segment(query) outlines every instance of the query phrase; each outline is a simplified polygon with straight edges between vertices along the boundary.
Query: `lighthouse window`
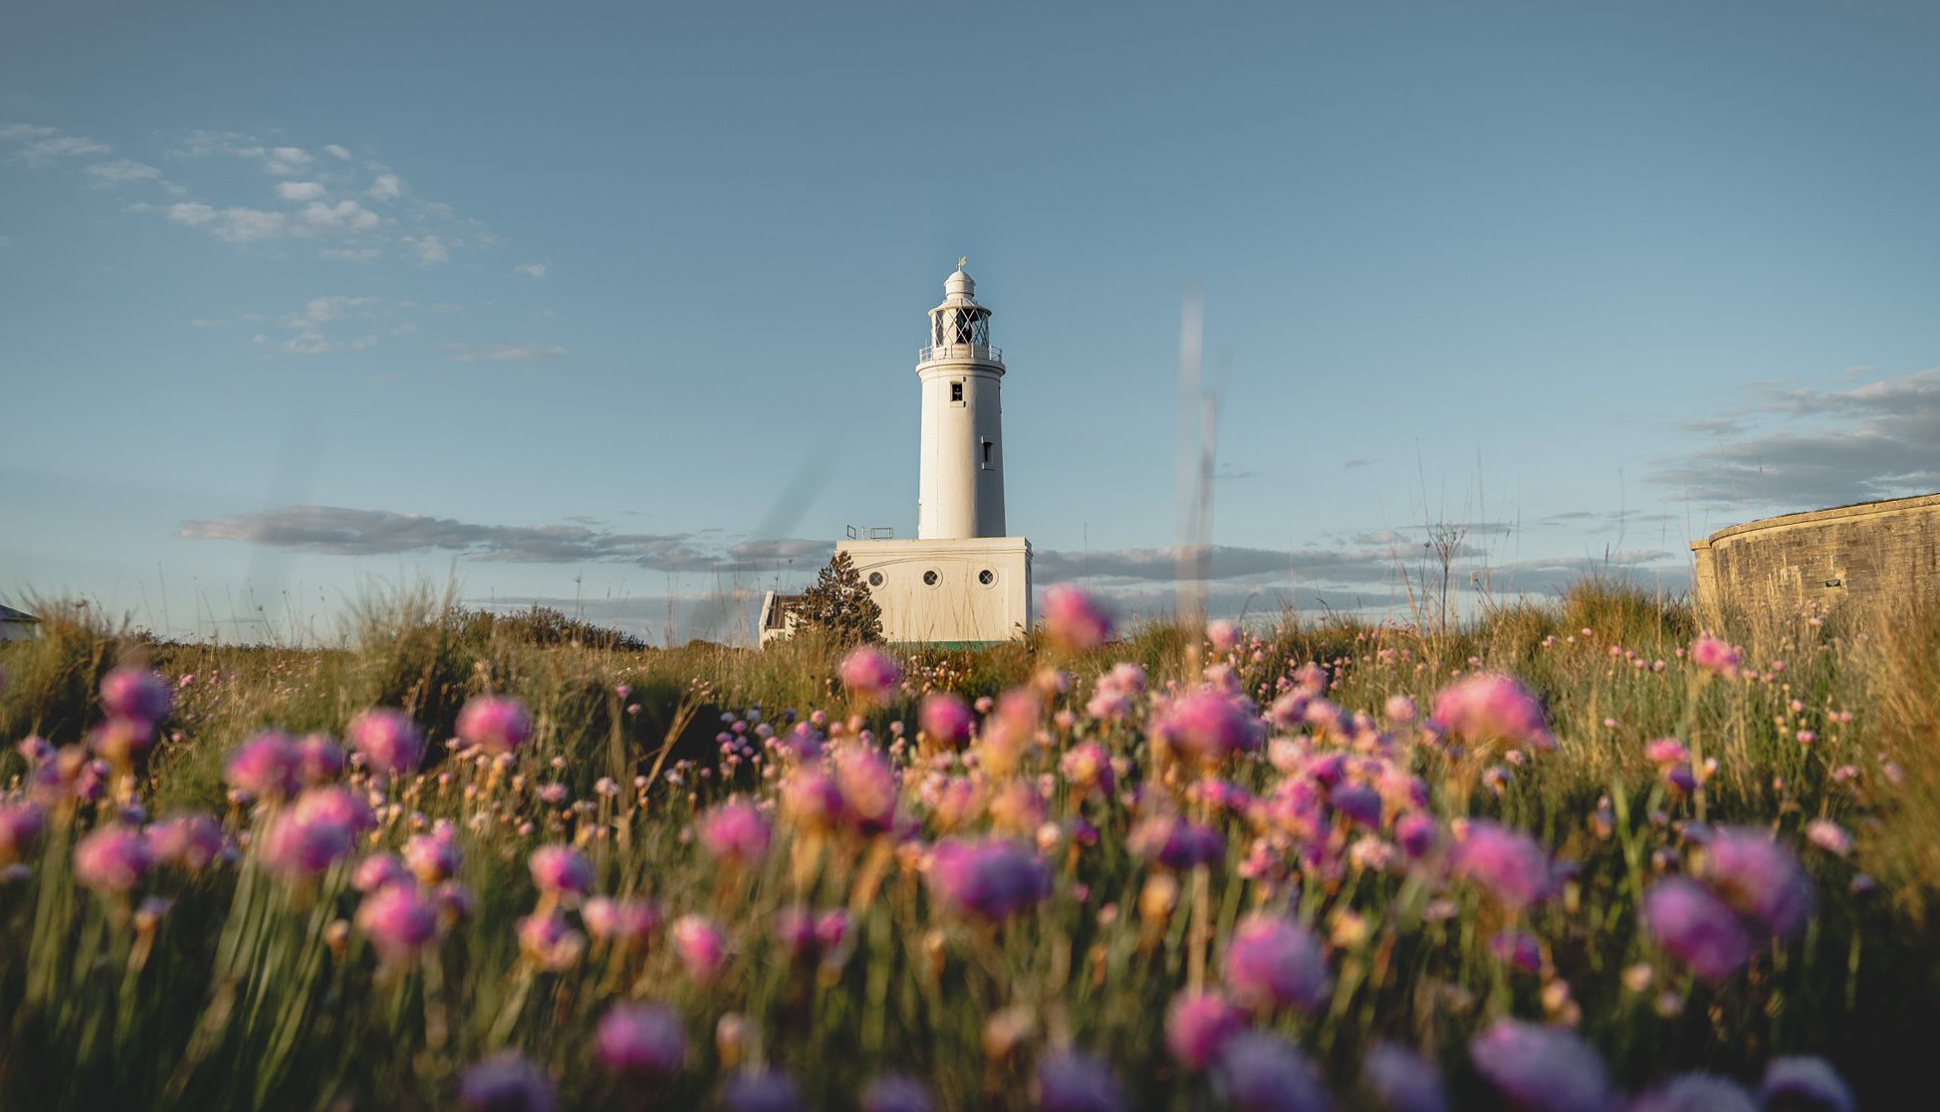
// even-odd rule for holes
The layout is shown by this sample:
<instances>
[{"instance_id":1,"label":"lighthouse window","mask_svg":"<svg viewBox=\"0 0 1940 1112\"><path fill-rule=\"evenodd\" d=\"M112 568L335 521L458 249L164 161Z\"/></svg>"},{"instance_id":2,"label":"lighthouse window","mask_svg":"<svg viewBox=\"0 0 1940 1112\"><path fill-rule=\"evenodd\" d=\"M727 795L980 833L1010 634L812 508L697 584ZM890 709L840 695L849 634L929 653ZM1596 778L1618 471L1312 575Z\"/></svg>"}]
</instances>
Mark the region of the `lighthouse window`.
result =
<instances>
[{"instance_id":1,"label":"lighthouse window","mask_svg":"<svg viewBox=\"0 0 1940 1112\"><path fill-rule=\"evenodd\" d=\"M985 586L989 586L993 584L995 580L995 573L989 569L984 569L979 572L978 579L979 583Z\"/></svg>"},{"instance_id":2,"label":"lighthouse window","mask_svg":"<svg viewBox=\"0 0 1940 1112\"><path fill-rule=\"evenodd\" d=\"M968 312L958 311L954 317L954 343L961 344L969 344L974 342L974 319Z\"/></svg>"},{"instance_id":3,"label":"lighthouse window","mask_svg":"<svg viewBox=\"0 0 1940 1112\"><path fill-rule=\"evenodd\" d=\"M988 469L992 468L993 441L988 438L982 438L981 442L982 454L982 465L984 469Z\"/></svg>"},{"instance_id":4,"label":"lighthouse window","mask_svg":"<svg viewBox=\"0 0 1940 1112\"><path fill-rule=\"evenodd\" d=\"M950 383L950 402L961 404L964 400L963 385L962 381L954 381Z\"/></svg>"},{"instance_id":5,"label":"lighthouse window","mask_svg":"<svg viewBox=\"0 0 1940 1112\"><path fill-rule=\"evenodd\" d=\"M874 587L881 587L885 581L885 576L879 571L870 573L868 580L869 584Z\"/></svg>"},{"instance_id":6,"label":"lighthouse window","mask_svg":"<svg viewBox=\"0 0 1940 1112\"><path fill-rule=\"evenodd\" d=\"M924 572L922 579L926 586L935 587L940 580L940 574L935 570L928 570Z\"/></svg>"}]
</instances>

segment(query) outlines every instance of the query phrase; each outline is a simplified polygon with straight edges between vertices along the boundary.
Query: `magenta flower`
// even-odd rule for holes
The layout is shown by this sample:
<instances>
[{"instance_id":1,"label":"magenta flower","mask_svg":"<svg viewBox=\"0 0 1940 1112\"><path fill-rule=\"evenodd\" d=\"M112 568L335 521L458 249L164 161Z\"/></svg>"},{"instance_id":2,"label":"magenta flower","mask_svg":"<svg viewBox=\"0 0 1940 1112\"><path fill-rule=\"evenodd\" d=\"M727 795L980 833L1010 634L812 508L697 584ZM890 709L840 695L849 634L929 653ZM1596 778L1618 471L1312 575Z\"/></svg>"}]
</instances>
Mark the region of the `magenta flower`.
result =
<instances>
[{"instance_id":1,"label":"magenta flower","mask_svg":"<svg viewBox=\"0 0 1940 1112\"><path fill-rule=\"evenodd\" d=\"M539 891L549 896L583 896L593 890L593 863L571 846L553 845L536 848L526 863L532 874L532 883L538 885Z\"/></svg>"},{"instance_id":2,"label":"magenta flower","mask_svg":"<svg viewBox=\"0 0 1940 1112\"><path fill-rule=\"evenodd\" d=\"M1694 1073L1677 1077L1640 1095L1628 1107L1626 1112L1761 1112L1759 1105L1743 1087L1725 1078L1710 1074Z\"/></svg>"},{"instance_id":3,"label":"magenta flower","mask_svg":"<svg viewBox=\"0 0 1940 1112\"><path fill-rule=\"evenodd\" d=\"M125 666L113 670L103 678L100 689L100 702L111 717L134 719L152 723L166 716L171 706L172 692L167 682L160 674L144 668Z\"/></svg>"},{"instance_id":4,"label":"magenta flower","mask_svg":"<svg viewBox=\"0 0 1940 1112\"><path fill-rule=\"evenodd\" d=\"M1689 762L1690 757L1689 749L1677 738L1664 737L1648 741L1645 746L1645 758L1658 766L1667 767Z\"/></svg>"},{"instance_id":5,"label":"magenta flower","mask_svg":"<svg viewBox=\"0 0 1940 1112\"><path fill-rule=\"evenodd\" d=\"M1441 837L1441 828L1432 816L1415 810L1396 820L1395 833L1397 843L1410 859L1419 860L1433 850Z\"/></svg>"},{"instance_id":6,"label":"magenta flower","mask_svg":"<svg viewBox=\"0 0 1940 1112\"><path fill-rule=\"evenodd\" d=\"M1381 825L1383 806L1380 794L1372 788L1350 784L1336 787L1329 793L1328 800L1336 813L1367 828L1378 831Z\"/></svg>"},{"instance_id":7,"label":"magenta flower","mask_svg":"<svg viewBox=\"0 0 1940 1112\"><path fill-rule=\"evenodd\" d=\"M155 736L154 725L150 720L117 716L109 718L88 735L88 746L100 756L120 767L125 767L152 745Z\"/></svg>"},{"instance_id":8,"label":"magenta flower","mask_svg":"<svg viewBox=\"0 0 1940 1112\"><path fill-rule=\"evenodd\" d=\"M895 773L877 752L866 748L848 748L836 753L834 759L835 779L843 799L845 815L863 835L887 832L893 825L901 785Z\"/></svg>"},{"instance_id":9,"label":"magenta flower","mask_svg":"<svg viewBox=\"0 0 1940 1112\"><path fill-rule=\"evenodd\" d=\"M1224 861L1226 854L1225 840L1216 830L1170 815L1161 815L1141 822L1131 830L1126 839L1126 847L1132 854L1170 869L1181 871L1189 870L1198 865L1215 865Z\"/></svg>"},{"instance_id":10,"label":"magenta flower","mask_svg":"<svg viewBox=\"0 0 1940 1112\"><path fill-rule=\"evenodd\" d=\"M433 887L457 874L463 860L455 841L455 833L447 825L429 835L417 835L408 840L403 850L403 861L413 875L427 887Z\"/></svg>"},{"instance_id":11,"label":"magenta flower","mask_svg":"<svg viewBox=\"0 0 1940 1112\"><path fill-rule=\"evenodd\" d=\"M106 826L96 830L80 840L72 853L75 882L105 895L123 895L135 887L150 868L153 860L145 838L140 831L119 826Z\"/></svg>"},{"instance_id":12,"label":"magenta flower","mask_svg":"<svg viewBox=\"0 0 1940 1112\"><path fill-rule=\"evenodd\" d=\"M1115 774L1109 753L1099 742L1090 741L1074 746L1059 758L1059 770L1075 789L1087 793L1095 788L1109 797L1115 786Z\"/></svg>"},{"instance_id":13,"label":"magenta flower","mask_svg":"<svg viewBox=\"0 0 1940 1112\"><path fill-rule=\"evenodd\" d=\"M919 711L919 725L923 732L936 742L960 747L969 741L975 724L975 716L966 702L953 694L934 692L925 697Z\"/></svg>"},{"instance_id":14,"label":"magenta flower","mask_svg":"<svg viewBox=\"0 0 1940 1112\"><path fill-rule=\"evenodd\" d=\"M374 853L359 862L353 873L352 885L356 890L368 894L391 885L413 883L413 875L398 856L388 853Z\"/></svg>"},{"instance_id":15,"label":"magenta flower","mask_svg":"<svg viewBox=\"0 0 1940 1112\"><path fill-rule=\"evenodd\" d=\"M1226 1042L1214 1076L1233 1112L1327 1112L1332 1106L1319 1074L1294 1043L1280 1035L1262 1031L1248 1031L1235 1036Z\"/></svg>"},{"instance_id":16,"label":"magenta flower","mask_svg":"<svg viewBox=\"0 0 1940 1112\"><path fill-rule=\"evenodd\" d=\"M421 761L424 750L424 737L414 722L401 712L386 708L373 708L356 715L347 726L346 734L351 744L363 757L372 769L382 773L401 774L415 770Z\"/></svg>"},{"instance_id":17,"label":"magenta flower","mask_svg":"<svg viewBox=\"0 0 1940 1112\"><path fill-rule=\"evenodd\" d=\"M287 880L300 881L320 875L336 862L349 855L353 847L354 835L351 827L326 809L316 808L305 809L299 806L282 812L271 823L261 838L261 860L267 870Z\"/></svg>"},{"instance_id":18,"label":"magenta flower","mask_svg":"<svg viewBox=\"0 0 1940 1112\"><path fill-rule=\"evenodd\" d=\"M1078 1051L1053 1051L1040 1061L1036 1075L1037 1108L1044 1112L1122 1112L1124 1104L1119 1085L1108 1065L1097 1057Z\"/></svg>"},{"instance_id":19,"label":"magenta flower","mask_svg":"<svg viewBox=\"0 0 1940 1112\"><path fill-rule=\"evenodd\" d=\"M1825 819L1817 819L1806 823L1805 832L1807 840L1817 847L1829 853L1842 857L1849 855L1854 847L1853 839L1847 831L1836 823Z\"/></svg>"},{"instance_id":20,"label":"magenta flower","mask_svg":"<svg viewBox=\"0 0 1940 1112\"><path fill-rule=\"evenodd\" d=\"M886 1074L873 1079L864 1089L860 1104L860 1112L934 1112L935 1105L927 1087L915 1078L905 1074Z\"/></svg>"},{"instance_id":21,"label":"magenta flower","mask_svg":"<svg viewBox=\"0 0 1940 1112\"><path fill-rule=\"evenodd\" d=\"M726 961L726 938L720 927L712 921L701 916L690 914L675 920L670 930L675 949L693 980L703 985L712 983Z\"/></svg>"},{"instance_id":22,"label":"magenta flower","mask_svg":"<svg viewBox=\"0 0 1940 1112\"><path fill-rule=\"evenodd\" d=\"M20 859L39 837L45 826L45 813L38 803L29 800L10 804L0 804L0 865L12 864Z\"/></svg>"},{"instance_id":23,"label":"magenta flower","mask_svg":"<svg viewBox=\"0 0 1940 1112\"><path fill-rule=\"evenodd\" d=\"M1250 701L1218 691L1202 690L1175 699L1155 719L1151 730L1168 748L1181 757L1211 763L1218 762L1235 753L1252 752L1258 749L1264 737L1264 723Z\"/></svg>"},{"instance_id":24,"label":"magenta flower","mask_svg":"<svg viewBox=\"0 0 1940 1112\"><path fill-rule=\"evenodd\" d=\"M1466 835L1456 846L1451 857L1451 873L1480 885L1506 907L1516 911L1546 899L1552 888L1552 873L1549 860L1540 845L1527 836L1484 820L1469 822Z\"/></svg>"},{"instance_id":25,"label":"magenta flower","mask_svg":"<svg viewBox=\"0 0 1940 1112\"><path fill-rule=\"evenodd\" d=\"M1138 664L1131 662L1120 662L1100 676L1085 709L1092 717L1105 721L1118 721L1129 715L1137 698L1145 693L1147 678L1145 672Z\"/></svg>"},{"instance_id":26,"label":"magenta flower","mask_svg":"<svg viewBox=\"0 0 1940 1112\"><path fill-rule=\"evenodd\" d=\"M610 943L619 950L643 951L662 921L659 910L652 900L637 898L616 900L605 897L594 897L586 901L582 911L582 919L593 938Z\"/></svg>"},{"instance_id":27,"label":"magenta flower","mask_svg":"<svg viewBox=\"0 0 1940 1112\"><path fill-rule=\"evenodd\" d=\"M1787 849L1774 843L1764 831L1746 828L1720 828L1704 850L1703 878L1737 913L1754 918L1775 935L1788 938L1802 929L1811 913L1812 899L1809 884L1795 856Z\"/></svg>"},{"instance_id":28,"label":"magenta flower","mask_svg":"<svg viewBox=\"0 0 1940 1112\"><path fill-rule=\"evenodd\" d=\"M926 875L931 894L941 903L955 911L998 923L1036 905L1050 895L1050 869L1028 848L1015 842L996 840L978 842L947 839L935 845Z\"/></svg>"},{"instance_id":29,"label":"magenta flower","mask_svg":"<svg viewBox=\"0 0 1940 1112\"><path fill-rule=\"evenodd\" d=\"M595 1055L608 1071L632 1078L664 1077L678 1071L684 1063L687 1049L685 1032L674 1010L663 1004L623 1004L610 1008L598 1023L595 1036Z\"/></svg>"},{"instance_id":30,"label":"magenta flower","mask_svg":"<svg viewBox=\"0 0 1940 1112\"><path fill-rule=\"evenodd\" d=\"M292 809L307 816L341 824L355 834L376 830L377 818L365 798L341 786L333 786L308 789L298 797Z\"/></svg>"},{"instance_id":31,"label":"magenta flower","mask_svg":"<svg viewBox=\"0 0 1940 1112\"><path fill-rule=\"evenodd\" d=\"M1443 1082L1433 1063L1415 1052L1391 1043L1381 1042L1366 1052L1362 1065L1363 1074L1368 1086L1389 1112L1447 1112L1449 1105Z\"/></svg>"},{"instance_id":32,"label":"magenta flower","mask_svg":"<svg viewBox=\"0 0 1940 1112\"><path fill-rule=\"evenodd\" d=\"M1198 993L1182 992L1175 996L1167 1010L1165 1032L1166 1046L1176 1061L1191 1070L1204 1070L1216 1060L1225 1043L1246 1027L1245 1017L1237 1007L1217 990Z\"/></svg>"},{"instance_id":33,"label":"magenta flower","mask_svg":"<svg viewBox=\"0 0 1940 1112\"><path fill-rule=\"evenodd\" d=\"M736 866L746 867L758 863L766 854L770 839L770 829L766 817L754 806L741 802L728 802L705 814L696 824L697 837L704 851L712 858Z\"/></svg>"},{"instance_id":34,"label":"magenta flower","mask_svg":"<svg viewBox=\"0 0 1940 1112\"><path fill-rule=\"evenodd\" d=\"M1470 1059L1485 1079L1517 1108L1531 1112L1607 1112L1612 1098L1606 1067L1597 1052L1568 1030L1503 1018L1470 1041Z\"/></svg>"},{"instance_id":35,"label":"magenta flower","mask_svg":"<svg viewBox=\"0 0 1940 1112\"><path fill-rule=\"evenodd\" d=\"M342 775L346 762L343 748L325 734L310 734L296 743L298 777L305 786L320 786L334 781Z\"/></svg>"},{"instance_id":36,"label":"magenta flower","mask_svg":"<svg viewBox=\"0 0 1940 1112\"><path fill-rule=\"evenodd\" d=\"M515 929L521 952L537 968L550 972L562 972L576 964L584 950L585 937L571 928L561 916L553 911L522 917L517 921Z\"/></svg>"},{"instance_id":37,"label":"magenta flower","mask_svg":"<svg viewBox=\"0 0 1940 1112\"><path fill-rule=\"evenodd\" d=\"M231 786L259 798L280 801L294 795L298 789L298 769L300 754L294 743L280 733L270 732L259 735L241 746L231 755L225 767L225 779Z\"/></svg>"},{"instance_id":38,"label":"magenta flower","mask_svg":"<svg viewBox=\"0 0 1940 1112\"><path fill-rule=\"evenodd\" d=\"M1685 877L1671 877L1657 883L1646 893L1643 908L1644 925L1659 944L1676 956L1700 978L1714 983L1725 980L1748 964L1752 943L1732 909L1702 885Z\"/></svg>"},{"instance_id":39,"label":"magenta flower","mask_svg":"<svg viewBox=\"0 0 1940 1112\"><path fill-rule=\"evenodd\" d=\"M812 830L826 832L834 830L843 819L844 803L841 791L834 780L817 769L802 766L789 774L782 782L780 789L780 808L791 823Z\"/></svg>"},{"instance_id":40,"label":"magenta flower","mask_svg":"<svg viewBox=\"0 0 1940 1112\"><path fill-rule=\"evenodd\" d=\"M874 648L864 645L850 652L839 664L838 671L843 686L850 694L885 707L894 700L903 678L901 669L893 660Z\"/></svg>"},{"instance_id":41,"label":"magenta flower","mask_svg":"<svg viewBox=\"0 0 1940 1112\"><path fill-rule=\"evenodd\" d=\"M459 1103L474 1112L553 1112L556 1102L552 1085L535 1067L516 1051L506 1049L469 1067L460 1075Z\"/></svg>"},{"instance_id":42,"label":"magenta flower","mask_svg":"<svg viewBox=\"0 0 1940 1112\"><path fill-rule=\"evenodd\" d=\"M413 885L400 883L382 886L365 897L356 913L356 922L385 963L396 963L408 960L436 937L439 925L438 908Z\"/></svg>"},{"instance_id":43,"label":"magenta flower","mask_svg":"<svg viewBox=\"0 0 1940 1112\"><path fill-rule=\"evenodd\" d=\"M186 869L192 872L198 872L209 865L222 850L225 841L220 827L212 817L201 814L183 814L169 817L148 826L144 833L155 864Z\"/></svg>"},{"instance_id":44,"label":"magenta flower","mask_svg":"<svg viewBox=\"0 0 1940 1112\"><path fill-rule=\"evenodd\" d=\"M1768 1065L1760 1089L1760 1096L1769 1112L1856 1112L1857 1105L1848 1086L1836 1071L1820 1057L1791 1056L1773 1059Z\"/></svg>"},{"instance_id":45,"label":"magenta flower","mask_svg":"<svg viewBox=\"0 0 1940 1112\"><path fill-rule=\"evenodd\" d=\"M1333 994L1332 980L1320 941L1302 925L1278 918L1256 917L1238 924L1227 944L1222 963L1223 980L1233 999L1242 1006L1261 1013L1289 1007L1311 1013L1325 1006Z\"/></svg>"},{"instance_id":46,"label":"magenta flower","mask_svg":"<svg viewBox=\"0 0 1940 1112\"><path fill-rule=\"evenodd\" d=\"M515 752L530 739L532 732L531 719L524 705L516 699L482 694L467 701L456 722L456 732L460 739L470 746L494 755Z\"/></svg>"},{"instance_id":47,"label":"magenta flower","mask_svg":"<svg viewBox=\"0 0 1940 1112\"><path fill-rule=\"evenodd\" d=\"M1707 633L1701 633L1691 644L1688 651L1689 658L1699 669L1731 679L1738 679L1740 672L1741 654L1737 649Z\"/></svg>"},{"instance_id":48,"label":"magenta flower","mask_svg":"<svg viewBox=\"0 0 1940 1112\"><path fill-rule=\"evenodd\" d=\"M1070 651L1088 651L1098 647L1111 638L1112 628L1111 618L1098 600L1080 588L1068 584L1050 587L1045 593L1043 603L1043 630L1049 641Z\"/></svg>"},{"instance_id":49,"label":"magenta flower","mask_svg":"<svg viewBox=\"0 0 1940 1112\"><path fill-rule=\"evenodd\" d=\"M1432 720L1448 733L1474 744L1502 743L1509 746L1547 750L1555 747L1540 700L1515 679L1504 674L1478 673L1464 678L1438 691L1433 703Z\"/></svg>"},{"instance_id":50,"label":"magenta flower","mask_svg":"<svg viewBox=\"0 0 1940 1112\"><path fill-rule=\"evenodd\" d=\"M1488 944L1489 951L1498 961L1529 973L1540 972L1542 964L1542 954L1540 942L1532 935L1519 931L1500 931L1491 937Z\"/></svg>"},{"instance_id":51,"label":"magenta flower","mask_svg":"<svg viewBox=\"0 0 1940 1112\"><path fill-rule=\"evenodd\" d=\"M756 1072L743 1072L730 1079L723 1088L722 1103L727 1112L800 1112L801 1100L798 1088L791 1078L779 1071L764 1070Z\"/></svg>"}]
</instances>

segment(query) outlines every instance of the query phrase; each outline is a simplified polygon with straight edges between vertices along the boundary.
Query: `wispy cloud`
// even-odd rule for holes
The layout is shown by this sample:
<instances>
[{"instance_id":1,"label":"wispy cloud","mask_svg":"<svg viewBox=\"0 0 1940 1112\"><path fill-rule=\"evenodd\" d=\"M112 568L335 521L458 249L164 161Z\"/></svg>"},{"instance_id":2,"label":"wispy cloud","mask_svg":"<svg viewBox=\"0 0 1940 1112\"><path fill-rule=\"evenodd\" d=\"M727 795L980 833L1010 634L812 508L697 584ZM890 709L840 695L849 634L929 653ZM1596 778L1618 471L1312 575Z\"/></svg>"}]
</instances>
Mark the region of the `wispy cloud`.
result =
<instances>
[{"instance_id":1,"label":"wispy cloud","mask_svg":"<svg viewBox=\"0 0 1940 1112\"><path fill-rule=\"evenodd\" d=\"M128 158L89 164L84 170L91 184L102 188L138 182L153 181L162 177L162 171L154 166Z\"/></svg>"},{"instance_id":2,"label":"wispy cloud","mask_svg":"<svg viewBox=\"0 0 1940 1112\"><path fill-rule=\"evenodd\" d=\"M541 279L545 277L549 268L549 264L540 262L532 262L517 265L512 268L514 272L524 274L536 279Z\"/></svg>"},{"instance_id":3,"label":"wispy cloud","mask_svg":"<svg viewBox=\"0 0 1940 1112\"><path fill-rule=\"evenodd\" d=\"M479 345L454 343L446 346L451 360L460 362L539 361L560 359L567 355L567 350L564 346L542 345Z\"/></svg>"}]
</instances>

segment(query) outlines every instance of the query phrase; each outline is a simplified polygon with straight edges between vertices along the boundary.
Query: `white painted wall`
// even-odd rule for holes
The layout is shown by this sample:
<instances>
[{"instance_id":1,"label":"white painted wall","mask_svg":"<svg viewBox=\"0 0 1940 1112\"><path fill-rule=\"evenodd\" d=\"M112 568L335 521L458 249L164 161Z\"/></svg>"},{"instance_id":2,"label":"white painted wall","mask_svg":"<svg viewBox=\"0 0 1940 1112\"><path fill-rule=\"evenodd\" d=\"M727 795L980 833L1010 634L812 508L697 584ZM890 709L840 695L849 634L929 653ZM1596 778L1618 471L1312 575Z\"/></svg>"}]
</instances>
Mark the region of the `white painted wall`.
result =
<instances>
[{"instance_id":1,"label":"white painted wall","mask_svg":"<svg viewBox=\"0 0 1940 1112\"><path fill-rule=\"evenodd\" d=\"M837 551L849 553L882 611L885 640L902 643L1000 642L1021 637L1031 626L1030 544L1025 538L996 537L955 540L851 540L838 542ZM936 576L933 584L924 580L930 572ZM987 571L990 583L980 581Z\"/></svg>"},{"instance_id":2,"label":"white painted wall","mask_svg":"<svg viewBox=\"0 0 1940 1112\"><path fill-rule=\"evenodd\" d=\"M921 432L919 448L919 488L918 539L940 539L1004 537L1005 522L1000 392L1002 369L985 361L967 359L932 360L917 367L921 383ZM951 401L955 385L962 385L962 402Z\"/></svg>"}]
</instances>

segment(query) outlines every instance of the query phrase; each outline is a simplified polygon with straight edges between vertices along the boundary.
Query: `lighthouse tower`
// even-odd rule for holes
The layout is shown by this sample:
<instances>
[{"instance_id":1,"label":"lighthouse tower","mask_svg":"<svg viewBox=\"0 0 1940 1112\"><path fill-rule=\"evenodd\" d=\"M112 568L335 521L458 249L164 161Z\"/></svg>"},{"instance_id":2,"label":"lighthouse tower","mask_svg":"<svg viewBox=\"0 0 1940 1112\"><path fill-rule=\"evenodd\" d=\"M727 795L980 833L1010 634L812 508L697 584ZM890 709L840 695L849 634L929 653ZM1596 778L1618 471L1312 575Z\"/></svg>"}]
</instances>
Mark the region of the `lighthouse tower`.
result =
<instances>
[{"instance_id":1,"label":"lighthouse tower","mask_svg":"<svg viewBox=\"0 0 1940 1112\"><path fill-rule=\"evenodd\" d=\"M930 312L930 343L921 350L916 371L921 383L921 427L917 539L945 540L1004 536L1005 522L1000 389L1005 370L1001 350L991 344L990 311L975 301L973 280L964 269L967 259L960 259L958 269L945 280L945 300Z\"/></svg>"},{"instance_id":2,"label":"lighthouse tower","mask_svg":"<svg viewBox=\"0 0 1940 1112\"><path fill-rule=\"evenodd\" d=\"M916 368L921 393L917 538L885 539L855 536L837 543L837 551L848 553L882 611L886 641L951 646L990 644L1022 637L1031 625L1031 549L1027 538L1006 535L1004 468L1000 389L1005 370L1002 351L991 344L990 311L975 300L975 285L961 261L946 280L944 301L929 312L928 342L920 351ZM772 594L763 606L762 636L786 628L781 603Z\"/></svg>"}]
</instances>

